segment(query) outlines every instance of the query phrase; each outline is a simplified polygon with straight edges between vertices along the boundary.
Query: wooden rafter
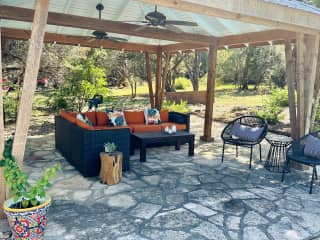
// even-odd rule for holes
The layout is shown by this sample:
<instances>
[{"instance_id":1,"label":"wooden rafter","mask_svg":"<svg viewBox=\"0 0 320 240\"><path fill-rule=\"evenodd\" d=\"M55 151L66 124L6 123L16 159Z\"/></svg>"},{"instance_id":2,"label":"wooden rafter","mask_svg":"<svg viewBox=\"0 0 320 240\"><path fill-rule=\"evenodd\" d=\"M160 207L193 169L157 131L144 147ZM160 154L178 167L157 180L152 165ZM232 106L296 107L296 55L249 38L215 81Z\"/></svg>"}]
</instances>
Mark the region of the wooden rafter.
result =
<instances>
[{"instance_id":1,"label":"wooden rafter","mask_svg":"<svg viewBox=\"0 0 320 240\"><path fill-rule=\"evenodd\" d=\"M238 35L233 35L217 38L218 43L218 48L221 49L225 48L226 46L229 48L238 48L243 47L244 44L249 44L253 46L260 46L269 45L272 41L272 44L283 44L286 39L294 40L296 36L296 33L290 31L280 30L267 30L267 31L247 33ZM194 50L205 50L209 48L209 44L194 43L177 43L173 44L162 46L164 52L172 52Z\"/></svg>"},{"instance_id":2,"label":"wooden rafter","mask_svg":"<svg viewBox=\"0 0 320 240\"><path fill-rule=\"evenodd\" d=\"M316 32L320 31L320 15L318 14L284 6L280 4L275 4L267 1L255 0L223 0L225 1L217 0L204 1L184 0L139 0L139 1L177 9L183 11L187 11L205 15L217 17L256 24L273 27L277 29L284 29L296 32L308 33L313 34Z\"/></svg>"},{"instance_id":3,"label":"wooden rafter","mask_svg":"<svg viewBox=\"0 0 320 240\"><path fill-rule=\"evenodd\" d=\"M149 27L142 30L136 30L142 26L138 25L108 20L101 20L94 18L85 17L60 13L49 12L49 14L47 23L53 25L71 27L96 30L115 33L141 37L181 42L209 43L213 42L215 38L210 36L194 34L190 33L176 33L168 30L156 28ZM0 6L0 18L20 21L31 22L33 16L34 10L30 9L16 7L4 6Z\"/></svg>"},{"instance_id":4,"label":"wooden rafter","mask_svg":"<svg viewBox=\"0 0 320 240\"><path fill-rule=\"evenodd\" d=\"M47 20L48 14L49 4L49 0L37 0L34 13L34 17L28 53L26 63L23 86L22 92L20 100L17 120L12 152L14 156L20 165L22 165L25 149L30 121L32 113L32 107L37 81L38 73L43 46L43 42L45 33L45 28Z\"/></svg>"},{"instance_id":5,"label":"wooden rafter","mask_svg":"<svg viewBox=\"0 0 320 240\"><path fill-rule=\"evenodd\" d=\"M54 42L63 44L68 45L76 45L80 44L81 46L99 48L101 47L111 49L131 51L147 51L151 53L156 53L157 49L157 46L151 45L133 43L123 42L116 42L108 40L93 40L92 38L88 37L75 36L60 34L49 33L45 33L45 37L44 42ZM13 39L25 40L30 39L31 31L27 30L12 29L4 28L2 29L3 33L2 36Z\"/></svg>"}]
</instances>

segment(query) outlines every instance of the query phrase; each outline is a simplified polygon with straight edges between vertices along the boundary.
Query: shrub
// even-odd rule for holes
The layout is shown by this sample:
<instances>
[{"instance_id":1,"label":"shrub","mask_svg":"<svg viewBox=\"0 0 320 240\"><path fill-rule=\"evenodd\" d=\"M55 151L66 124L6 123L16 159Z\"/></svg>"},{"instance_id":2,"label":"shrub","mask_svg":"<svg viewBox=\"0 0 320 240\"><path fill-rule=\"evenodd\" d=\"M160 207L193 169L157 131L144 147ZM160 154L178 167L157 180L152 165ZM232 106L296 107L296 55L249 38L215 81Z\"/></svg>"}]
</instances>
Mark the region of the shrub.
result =
<instances>
[{"instance_id":1,"label":"shrub","mask_svg":"<svg viewBox=\"0 0 320 240\"><path fill-rule=\"evenodd\" d=\"M163 103L163 107L161 108L166 109L170 111L173 111L182 113L186 113L190 111L189 110L187 106L185 105L187 105L187 101L185 101L181 100L180 103L177 103L173 101L169 101L165 100Z\"/></svg>"},{"instance_id":2,"label":"shrub","mask_svg":"<svg viewBox=\"0 0 320 240\"><path fill-rule=\"evenodd\" d=\"M285 107L289 106L288 99L288 93L286 89L278 89L280 88L273 90L270 97L272 102L279 105L281 107Z\"/></svg>"},{"instance_id":3,"label":"shrub","mask_svg":"<svg viewBox=\"0 0 320 240\"><path fill-rule=\"evenodd\" d=\"M3 99L5 120L8 121L13 121L13 123L16 119L18 107L19 100L20 96L19 97L20 93L19 90L14 90L4 94Z\"/></svg>"},{"instance_id":4,"label":"shrub","mask_svg":"<svg viewBox=\"0 0 320 240\"><path fill-rule=\"evenodd\" d=\"M187 80L189 79L182 77L178 77L180 78L176 78L175 81L175 89L178 90L183 90L187 89L187 88L192 86L190 80Z\"/></svg>"}]
</instances>

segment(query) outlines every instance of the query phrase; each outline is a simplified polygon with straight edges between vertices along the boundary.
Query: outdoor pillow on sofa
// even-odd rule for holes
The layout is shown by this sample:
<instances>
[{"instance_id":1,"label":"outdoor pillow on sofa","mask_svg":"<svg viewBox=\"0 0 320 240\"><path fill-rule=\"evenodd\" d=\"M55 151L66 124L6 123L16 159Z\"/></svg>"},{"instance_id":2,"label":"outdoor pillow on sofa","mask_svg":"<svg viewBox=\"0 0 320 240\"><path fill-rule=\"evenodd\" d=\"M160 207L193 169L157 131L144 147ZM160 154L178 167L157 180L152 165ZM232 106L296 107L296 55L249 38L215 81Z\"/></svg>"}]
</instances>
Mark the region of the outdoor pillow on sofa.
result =
<instances>
[{"instance_id":1,"label":"outdoor pillow on sofa","mask_svg":"<svg viewBox=\"0 0 320 240\"><path fill-rule=\"evenodd\" d=\"M126 121L124 115L124 113L120 111L116 111L108 113L108 117L111 121L111 123L115 126L127 126Z\"/></svg>"},{"instance_id":2,"label":"outdoor pillow on sofa","mask_svg":"<svg viewBox=\"0 0 320 240\"><path fill-rule=\"evenodd\" d=\"M145 117L145 121L147 125L150 124L160 124L161 122L160 115L159 111L155 108L150 108L152 109L146 109L144 113Z\"/></svg>"},{"instance_id":3,"label":"outdoor pillow on sofa","mask_svg":"<svg viewBox=\"0 0 320 240\"><path fill-rule=\"evenodd\" d=\"M232 135L243 140L250 141L257 141L263 132L264 129L263 128L255 127L250 127L239 123L235 123L232 128L231 131Z\"/></svg>"},{"instance_id":4,"label":"outdoor pillow on sofa","mask_svg":"<svg viewBox=\"0 0 320 240\"><path fill-rule=\"evenodd\" d=\"M92 121L89 119L87 115L82 113L78 113L76 117L78 121L79 120L82 121L84 123L92 127L93 125Z\"/></svg>"},{"instance_id":5,"label":"outdoor pillow on sofa","mask_svg":"<svg viewBox=\"0 0 320 240\"><path fill-rule=\"evenodd\" d=\"M305 140L304 155L311 157L313 157L317 159L320 159L320 139L315 137L311 135L308 135Z\"/></svg>"}]
</instances>

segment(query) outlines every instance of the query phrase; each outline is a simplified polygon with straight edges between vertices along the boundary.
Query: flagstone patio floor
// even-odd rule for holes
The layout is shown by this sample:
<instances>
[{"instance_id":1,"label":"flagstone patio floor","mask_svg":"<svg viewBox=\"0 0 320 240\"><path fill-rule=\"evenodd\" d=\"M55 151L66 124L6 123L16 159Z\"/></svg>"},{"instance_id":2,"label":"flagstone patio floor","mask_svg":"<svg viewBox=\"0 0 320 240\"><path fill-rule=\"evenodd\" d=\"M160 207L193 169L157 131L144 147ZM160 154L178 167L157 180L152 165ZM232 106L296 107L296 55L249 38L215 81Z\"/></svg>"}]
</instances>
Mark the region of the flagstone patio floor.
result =
<instances>
[{"instance_id":1,"label":"flagstone patio floor","mask_svg":"<svg viewBox=\"0 0 320 240\"><path fill-rule=\"evenodd\" d=\"M139 162L139 152L130 158L131 170L125 173L120 183L111 187L100 183L98 177L84 178L71 166L63 158L54 148L54 134L29 138L24 169L29 172L33 181L42 174L45 168L59 161L63 167L50 192L54 199L48 216L49 221L44 240L112 240L184 240L229 239L260 240L273 239L277 240L320 239L320 187L317 181L312 196L308 193L310 175L304 172L294 171L286 175L285 183L281 183L281 174L267 171L258 160L258 147L255 152L253 168L248 170L249 150L239 148L239 157L235 158L235 149L227 146L225 162L220 164L222 145L220 134L224 124L214 123L213 134L216 140L212 143L199 142L199 137L202 133L203 119L191 116L191 131L196 133L195 157L188 157L187 146L182 146L180 151L175 151L173 147L152 148L147 150L147 162L143 163ZM269 146L268 142L263 142L263 158L265 159Z\"/></svg>"}]
</instances>

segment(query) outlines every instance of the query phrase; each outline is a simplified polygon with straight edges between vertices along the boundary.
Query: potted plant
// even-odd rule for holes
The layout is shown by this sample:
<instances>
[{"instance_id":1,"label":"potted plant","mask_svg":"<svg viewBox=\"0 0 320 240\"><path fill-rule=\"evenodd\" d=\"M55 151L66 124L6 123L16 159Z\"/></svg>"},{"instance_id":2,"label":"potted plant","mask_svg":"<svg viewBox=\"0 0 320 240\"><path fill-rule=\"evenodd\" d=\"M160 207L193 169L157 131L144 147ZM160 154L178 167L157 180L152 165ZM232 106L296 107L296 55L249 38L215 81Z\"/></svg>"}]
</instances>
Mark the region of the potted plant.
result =
<instances>
[{"instance_id":1,"label":"potted plant","mask_svg":"<svg viewBox=\"0 0 320 240\"><path fill-rule=\"evenodd\" d=\"M8 220L12 233L14 239L23 239L27 240L36 239L43 239L43 235L47 222L46 214L51 203L51 198L46 193L46 189L52 185L48 181L54 177L61 167L57 164L50 168L46 169L42 177L39 178L35 184L31 186L28 181L28 176L22 171L12 155L12 146L13 140L9 138L6 142L3 154L3 158L0 162L0 166L4 168L4 176L6 185L9 187L11 198L4 202L3 208L8 218Z\"/></svg>"},{"instance_id":2,"label":"potted plant","mask_svg":"<svg viewBox=\"0 0 320 240\"><path fill-rule=\"evenodd\" d=\"M115 143L111 142L113 143L107 142L109 143L104 143L105 152L107 153L111 153L115 152L116 148L116 147Z\"/></svg>"}]
</instances>

